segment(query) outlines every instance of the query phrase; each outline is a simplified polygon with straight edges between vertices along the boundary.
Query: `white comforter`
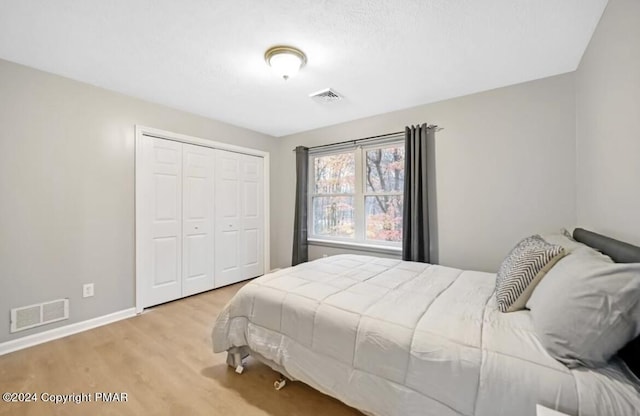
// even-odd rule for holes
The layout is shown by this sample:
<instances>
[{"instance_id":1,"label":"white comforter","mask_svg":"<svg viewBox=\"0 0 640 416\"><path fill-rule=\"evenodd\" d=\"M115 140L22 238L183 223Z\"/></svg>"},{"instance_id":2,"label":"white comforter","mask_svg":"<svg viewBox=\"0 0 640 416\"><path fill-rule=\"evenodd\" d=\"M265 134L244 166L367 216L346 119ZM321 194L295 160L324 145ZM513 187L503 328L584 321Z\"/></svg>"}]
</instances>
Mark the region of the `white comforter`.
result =
<instances>
[{"instance_id":1,"label":"white comforter","mask_svg":"<svg viewBox=\"0 0 640 416\"><path fill-rule=\"evenodd\" d=\"M549 356L535 337L528 311L503 314L497 310L494 296L495 274L461 270L440 266L363 256L341 255L326 258L265 275L244 286L218 317L213 332L213 351L222 352L234 347L247 347L261 358L285 370L287 374L368 413L381 416L446 415L498 416L503 415L535 415L536 403L574 415L635 415L640 407L640 396L635 386L616 363L597 371L581 369L570 370Z\"/></svg>"}]
</instances>

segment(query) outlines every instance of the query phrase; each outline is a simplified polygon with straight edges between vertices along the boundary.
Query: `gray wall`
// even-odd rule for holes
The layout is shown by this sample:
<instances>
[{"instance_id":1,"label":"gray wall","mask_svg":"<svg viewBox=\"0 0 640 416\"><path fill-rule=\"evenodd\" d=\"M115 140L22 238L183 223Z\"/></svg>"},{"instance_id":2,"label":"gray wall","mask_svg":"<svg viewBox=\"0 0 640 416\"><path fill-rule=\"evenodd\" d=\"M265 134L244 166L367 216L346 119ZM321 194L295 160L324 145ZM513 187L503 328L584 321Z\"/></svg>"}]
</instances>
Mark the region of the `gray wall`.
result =
<instances>
[{"instance_id":1,"label":"gray wall","mask_svg":"<svg viewBox=\"0 0 640 416\"><path fill-rule=\"evenodd\" d=\"M134 125L138 124L271 152L275 141L272 137L132 98L5 61L0 60L0 216L0 342L75 322L134 307ZM70 297L70 320L9 335L9 308L65 297ZM95 282L95 297L81 298L82 283Z\"/></svg>"},{"instance_id":2,"label":"gray wall","mask_svg":"<svg viewBox=\"0 0 640 416\"><path fill-rule=\"evenodd\" d=\"M610 0L598 26L584 55L576 76L577 106L577 218L579 224L595 230L640 245L640 0Z\"/></svg>"},{"instance_id":3,"label":"gray wall","mask_svg":"<svg viewBox=\"0 0 640 416\"><path fill-rule=\"evenodd\" d=\"M442 264L465 268L495 271L505 255L518 239L535 232L555 231L575 224L576 217L575 170L575 94L573 73L558 76L350 122L284 137L274 155L272 198L279 206L271 212L273 229L278 231L278 238L272 241L272 267L290 265L295 181L295 159L292 150L297 145L311 146L364 137L402 130L405 125L427 122L440 125L446 129L436 134L436 237L434 242L439 251L437 260ZM312 247L309 254L314 258L330 251L323 247Z\"/></svg>"}]
</instances>

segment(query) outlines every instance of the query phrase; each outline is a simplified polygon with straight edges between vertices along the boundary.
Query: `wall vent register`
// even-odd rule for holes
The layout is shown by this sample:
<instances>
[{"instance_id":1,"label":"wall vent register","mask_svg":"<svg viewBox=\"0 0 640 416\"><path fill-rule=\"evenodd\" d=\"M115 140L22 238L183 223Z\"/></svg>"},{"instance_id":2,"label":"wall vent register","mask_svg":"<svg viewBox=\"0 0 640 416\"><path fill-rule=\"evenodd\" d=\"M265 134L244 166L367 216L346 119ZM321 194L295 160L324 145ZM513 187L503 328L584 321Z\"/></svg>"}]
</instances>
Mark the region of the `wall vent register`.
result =
<instances>
[{"instance_id":1,"label":"wall vent register","mask_svg":"<svg viewBox=\"0 0 640 416\"><path fill-rule=\"evenodd\" d=\"M12 333L24 330L67 319L69 318L69 299L59 299L42 303L11 309L11 318L10 332Z\"/></svg>"}]
</instances>

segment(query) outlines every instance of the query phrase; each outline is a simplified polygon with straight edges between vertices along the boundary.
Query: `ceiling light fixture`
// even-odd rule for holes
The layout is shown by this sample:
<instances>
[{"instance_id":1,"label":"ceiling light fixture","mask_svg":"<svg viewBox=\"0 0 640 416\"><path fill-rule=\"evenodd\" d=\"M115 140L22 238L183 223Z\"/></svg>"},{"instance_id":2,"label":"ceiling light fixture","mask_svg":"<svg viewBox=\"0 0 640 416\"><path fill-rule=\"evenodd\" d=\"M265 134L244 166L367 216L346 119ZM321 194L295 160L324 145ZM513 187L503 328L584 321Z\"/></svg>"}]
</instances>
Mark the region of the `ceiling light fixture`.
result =
<instances>
[{"instance_id":1,"label":"ceiling light fixture","mask_svg":"<svg viewBox=\"0 0 640 416\"><path fill-rule=\"evenodd\" d=\"M296 48L288 46L275 46L265 51L265 60L277 75L280 76L286 80L298 73L300 68L306 64L307 60L306 56L303 52Z\"/></svg>"}]
</instances>

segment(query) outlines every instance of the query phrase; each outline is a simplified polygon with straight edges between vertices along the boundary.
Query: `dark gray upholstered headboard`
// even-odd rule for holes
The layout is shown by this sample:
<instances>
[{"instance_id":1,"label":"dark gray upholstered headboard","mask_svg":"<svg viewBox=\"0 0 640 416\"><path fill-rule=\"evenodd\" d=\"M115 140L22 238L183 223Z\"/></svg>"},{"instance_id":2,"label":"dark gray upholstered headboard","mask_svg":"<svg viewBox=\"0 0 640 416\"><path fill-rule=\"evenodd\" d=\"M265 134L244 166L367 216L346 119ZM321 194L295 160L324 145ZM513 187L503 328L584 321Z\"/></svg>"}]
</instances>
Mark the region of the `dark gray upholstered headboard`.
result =
<instances>
[{"instance_id":1,"label":"dark gray upholstered headboard","mask_svg":"<svg viewBox=\"0 0 640 416\"><path fill-rule=\"evenodd\" d=\"M596 249L604 254L608 255L613 260L618 263L640 263L640 247L616 240L596 233L580 228L575 228L573 235L575 240ZM618 354L627 364L632 371L640 378L640 335L624 347Z\"/></svg>"},{"instance_id":2,"label":"dark gray upholstered headboard","mask_svg":"<svg viewBox=\"0 0 640 416\"><path fill-rule=\"evenodd\" d=\"M617 263L640 263L640 247L639 247L623 242L580 228L576 228L573 233L573 236L575 240L596 249L609 257Z\"/></svg>"}]
</instances>

